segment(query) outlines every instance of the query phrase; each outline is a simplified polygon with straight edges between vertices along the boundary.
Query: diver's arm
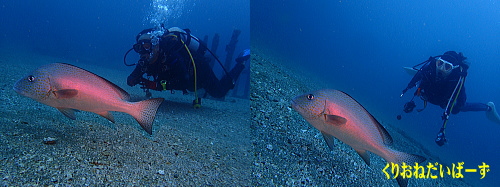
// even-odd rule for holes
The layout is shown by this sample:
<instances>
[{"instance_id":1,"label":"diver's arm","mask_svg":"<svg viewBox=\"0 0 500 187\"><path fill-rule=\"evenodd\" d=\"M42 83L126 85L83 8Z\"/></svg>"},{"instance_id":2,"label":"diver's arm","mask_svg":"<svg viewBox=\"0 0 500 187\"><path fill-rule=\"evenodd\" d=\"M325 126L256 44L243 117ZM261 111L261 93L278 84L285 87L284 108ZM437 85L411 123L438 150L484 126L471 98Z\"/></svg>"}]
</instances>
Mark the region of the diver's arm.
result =
<instances>
[{"instance_id":1,"label":"diver's arm","mask_svg":"<svg viewBox=\"0 0 500 187\"><path fill-rule=\"evenodd\" d=\"M422 71L418 71L412 79L408 84L406 88L403 90L401 95L399 96L402 97L407 91L408 90L416 86L416 83L421 80L423 76L422 75Z\"/></svg>"},{"instance_id":2,"label":"diver's arm","mask_svg":"<svg viewBox=\"0 0 500 187\"><path fill-rule=\"evenodd\" d=\"M127 78L127 84L130 86L134 86L140 83L141 79L143 74L141 69L143 67L138 64L134 70Z\"/></svg>"},{"instance_id":3,"label":"diver's arm","mask_svg":"<svg viewBox=\"0 0 500 187\"><path fill-rule=\"evenodd\" d=\"M422 71L418 71L408 84L406 88L407 89L405 90L410 89L416 86L416 83L421 80L422 80L423 74L422 76L423 72Z\"/></svg>"},{"instance_id":4,"label":"diver's arm","mask_svg":"<svg viewBox=\"0 0 500 187\"><path fill-rule=\"evenodd\" d=\"M420 69L414 76L408 84L406 88L402 91L401 98L406 92L406 91L416 86L417 82L421 81L423 78L425 73L428 73L430 69L430 66L428 65L426 65Z\"/></svg>"}]
</instances>

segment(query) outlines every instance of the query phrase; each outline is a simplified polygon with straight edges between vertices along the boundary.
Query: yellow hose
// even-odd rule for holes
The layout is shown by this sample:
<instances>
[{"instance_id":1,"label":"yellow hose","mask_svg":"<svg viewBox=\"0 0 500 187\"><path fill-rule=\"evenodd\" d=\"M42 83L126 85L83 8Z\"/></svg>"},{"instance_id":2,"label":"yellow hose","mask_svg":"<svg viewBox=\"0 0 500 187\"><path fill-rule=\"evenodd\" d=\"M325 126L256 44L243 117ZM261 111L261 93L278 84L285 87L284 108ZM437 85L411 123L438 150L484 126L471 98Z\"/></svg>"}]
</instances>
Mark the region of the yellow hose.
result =
<instances>
[{"instance_id":1,"label":"yellow hose","mask_svg":"<svg viewBox=\"0 0 500 187\"><path fill-rule=\"evenodd\" d=\"M187 52L188 53L192 63L194 71L194 88L195 98L195 102L193 103L195 108L199 108L202 106L198 103L199 99L197 93L197 71L195 63L191 53L189 49L182 39L179 40L182 42L182 43Z\"/></svg>"},{"instance_id":2,"label":"yellow hose","mask_svg":"<svg viewBox=\"0 0 500 187\"><path fill-rule=\"evenodd\" d=\"M450 109L449 112L451 113L456 103L456 101L458 97L458 95L459 95L464 83L465 79L465 77L461 77L460 80L461 81L457 92L454 99ZM446 119L443 125L444 130L446 127L447 122L448 120Z\"/></svg>"}]
</instances>

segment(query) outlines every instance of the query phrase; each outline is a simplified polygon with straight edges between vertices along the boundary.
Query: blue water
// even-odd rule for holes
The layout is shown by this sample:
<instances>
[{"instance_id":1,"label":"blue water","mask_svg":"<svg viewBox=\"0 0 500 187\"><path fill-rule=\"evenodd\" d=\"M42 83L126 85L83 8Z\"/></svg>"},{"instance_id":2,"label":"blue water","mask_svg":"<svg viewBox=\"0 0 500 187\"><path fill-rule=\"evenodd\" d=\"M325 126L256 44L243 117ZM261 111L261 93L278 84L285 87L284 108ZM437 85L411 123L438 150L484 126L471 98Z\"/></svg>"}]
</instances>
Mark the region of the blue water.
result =
<instances>
[{"instance_id":1,"label":"blue water","mask_svg":"<svg viewBox=\"0 0 500 187\"><path fill-rule=\"evenodd\" d=\"M500 186L500 145L500 125L492 123L486 119L484 112L469 112L451 116L446 133L450 143L440 148L433 142L442 123L440 116L444 110L431 104L421 113L404 114L401 121L396 120L396 115L400 114L404 104L410 99L414 90L410 90L401 100L399 96L411 78L401 67L415 65L433 56L452 50L463 52L471 64L465 86L469 102L485 102L492 101L500 105L500 62L500 38L498 34L500 30L500 2L484 0L472 1L404 1L394 0L372 1L281 1L272 3L262 0L252 0L251 11L251 39L288 62L290 66L315 75L319 78L330 83L332 88L345 91L362 103L380 121L402 129L447 163L465 162L465 168L475 168L483 162L490 165L491 170L481 181L479 173L465 173L465 179L478 186L491 185ZM417 101L417 108L422 108L422 103Z\"/></svg>"},{"instance_id":2,"label":"blue water","mask_svg":"<svg viewBox=\"0 0 500 187\"><path fill-rule=\"evenodd\" d=\"M210 36L208 45L210 48L212 38L215 33L220 34L220 42L217 53L223 64L226 56L225 46L230 40L233 29L238 29L242 31L235 51L234 58L241 51L250 47L249 8L249 0L240 1L222 0L211 1L195 0L143 0L99 1L95 0L85 1L68 1L62 0L40 1L22 1L1 1L0 6L0 47L25 49L30 52L65 59L67 63L75 62L90 63L101 66L122 69L132 72L133 68L124 66L123 61L124 53L131 48L135 41L135 36L144 29L155 27L162 23L168 28L172 27L189 28L195 36L201 39L206 35ZM138 61L138 55L132 51L127 58L129 64ZM247 73L242 74L240 84L249 84ZM244 72L249 71L248 67Z\"/></svg>"},{"instance_id":3,"label":"blue water","mask_svg":"<svg viewBox=\"0 0 500 187\"><path fill-rule=\"evenodd\" d=\"M500 38L498 34L500 27L500 6L498 1L397 1L343 1L283 0L279 1L249 0L186 0L162 1L140 0L100 1L95 0L77 1L58 0L44 1L21 1L1 1L0 6L0 47L5 48L23 49L29 52L62 58L70 62L81 62L133 71L122 64L123 55L134 44L136 34L143 29L156 26L162 22L168 27L190 28L193 34L201 38L207 34L211 40L214 33L219 33L221 38L218 55L224 59L224 48L234 28L242 30L236 52L240 51L250 46L250 40L264 46L278 56L289 62L290 67L297 67L331 83L331 88L346 91L360 102L380 121L402 129L447 163L465 162L465 168L471 168L484 162L491 166L491 170L481 181L478 173L465 173L465 179L476 185L500 185L500 162L499 139L500 126L488 121L482 112L461 113L450 118L447 134L450 143L440 148L433 141L441 123L440 116L442 111L439 107L431 106L421 113L403 114L403 120L395 120L413 90L400 100L399 94L411 78L400 67L419 63L432 56L451 50L462 51L472 64L466 82L468 101L475 102L493 101L500 107L500 87L498 82L500 71ZM423 104L417 101L418 109Z\"/></svg>"}]
</instances>

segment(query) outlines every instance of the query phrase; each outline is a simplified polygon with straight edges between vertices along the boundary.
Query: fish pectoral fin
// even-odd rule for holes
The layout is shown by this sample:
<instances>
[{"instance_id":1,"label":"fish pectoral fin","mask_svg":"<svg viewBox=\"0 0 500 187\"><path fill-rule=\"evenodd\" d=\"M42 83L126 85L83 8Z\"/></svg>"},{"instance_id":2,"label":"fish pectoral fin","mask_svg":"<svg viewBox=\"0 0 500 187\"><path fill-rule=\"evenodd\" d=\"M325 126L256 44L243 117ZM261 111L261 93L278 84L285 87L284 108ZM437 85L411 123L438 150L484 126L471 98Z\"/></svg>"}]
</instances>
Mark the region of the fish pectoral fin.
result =
<instances>
[{"instance_id":1,"label":"fish pectoral fin","mask_svg":"<svg viewBox=\"0 0 500 187\"><path fill-rule=\"evenodd\" d=\"M329 124L336 125L343 125L347 123L347 119L343 117L335 115L331 115L325 114L325 122Z\"/></svg>"},{"instance_id":2,"label":"fish pectoral fin","mask_svg":"<svg viewBox=\"0 0 500 187\"><path fill-rule=\"evenodd\" d=\"M57 108L59 111L67 117L73 120L75 120L76 119L75 112L77 112L79 111L74 109L68 108Z\"/></svg>"},{"instance_id":3,"label":"fish pectoral fin","mask_svg":"<svg viewBox=\"0 0 500 187\"><path fill-rule=\"evenodd\" d=\"M328 134L322 131L321 132L325 141L330 149L331 150L333 150L334 146L335 148L334 140L334 136Z\"/></svg>"},{"instance_id":4,"label":"fish pectoral fin","mask_svg":"<svg viewBox=\"0 0 500 187\"><path fill-rule=\"evenodd\" d=\"M53 92L56 98L59 99L64 99L71 98L75 97L78 93L78 90L74 89L65 89L56 91Z\"/></svg>"},{"instance_id":5,"label":"fish pectoral fin","mask_svg":"<svg viewBox=\"0 0 500 187\"><path fill-rule=\"evenodd\" d=\"M107 119L113 123L115 123L115 121L113 115L108 111L104 111L106 112L98 113L97 114Z\"/></svg>"},{"instance_id":6,"label":"fish pectoral fin","mask_svg":"<svg viewBox=\"0 0 500 187\"><path fill-rule=\"evenodd\" d=\"M355 150L358 154L364 161L369 167L370 165L370 156L368 152L369 151L363 150Z\"/></svg>"}]
</instances>

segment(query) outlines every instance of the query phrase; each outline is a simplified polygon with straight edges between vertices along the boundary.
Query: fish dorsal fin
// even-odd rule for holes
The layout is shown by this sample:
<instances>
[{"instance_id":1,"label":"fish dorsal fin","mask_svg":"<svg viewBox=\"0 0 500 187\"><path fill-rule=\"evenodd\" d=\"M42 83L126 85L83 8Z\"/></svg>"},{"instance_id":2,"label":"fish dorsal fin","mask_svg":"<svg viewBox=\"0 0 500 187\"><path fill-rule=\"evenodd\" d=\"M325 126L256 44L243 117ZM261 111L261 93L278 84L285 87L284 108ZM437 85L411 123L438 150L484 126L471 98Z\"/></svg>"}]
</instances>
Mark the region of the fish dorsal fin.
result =
<instances>
[{"instance_id":1,"label":"fish dorsal fin","mask_svg":"<svg viewBox=\"0 0 500 187\"><path fill-rule=\"evenodd\" d=\"M364 161L369 167L370 165L370 156L368 152L369 151L363 150L355 150L358 154Z\"/></svg>"},{"instance_id":2,"label":"fish dorsal fin","mask_svg":"<svg viewBox=\"0 0 500 187\"><path fill-rule=\"evenodd\" d=\"M76 118L75 112L79 111L74 109L68 108L57 108L62 114L69 118L73 120L77 119Z\"/></svg>"},{"instance_id":3,"label":"fish dorsal fin","mask_svg":"<svg viewBox=\"0 0 500 187\"><path fill-rule=\"evenodd\" d=\"M385 145L390 145L393 143L393 139L392 138L386 129L375 119L371 113L370 113L357 101L348 94L344 92L340 91L342 93L349 97L357 103L358 103L359 107L360 105L364 111L368 114L373 122L377 128L382 138Z\"/></svg>"},{"instance_id":4,"label":"fish dorsal fin","mask_svg":"<svg viewBox=\"0 0 500 187\"><path fill-rule=\"evenodd\" d=\"M78 93L78 90L74 89L65 89L56 91L53 92L54 94L57 99L66 99L75 97Z\"/></svg>"},{"instance_id":5,"label":"fish dorsal fin","mask_svg":"<svg viewBox=\"0 0 500 187\"><path fill-rule=\"evenodd\" d=\"M330 149L333 150L334 146L335 146L334 143L334 138L333 136L326 133L322 131L321 132L325 141Z\"/></svg>"},{"instance_id":6,"label":"fish dorsal fin","mask_svg":"<svg viewBox=\"0 0 500 187\"><path fill-rule=\"evenodd\" d=\"M127 101L131 100L130 99L130 95L124 90L120 87L106 79L97 75L95 75L101 78L108 83L114 88L115 88L115 91L119 94L121 99Z\"/></svg>"},{"instance_id":7,"label":"fish dorsal fin","mask_svg":"<svg viewBox=\"0 0 500 187\"><path fill-rule=\"evenodd\" d=\"M380 133L383 140L384 144L389 145L391 145L393 143L393 139L392 138L386 129L370 114L370 115L376 126L379 132Z\"/></svg>"},{"instance_id":8,"label":"fish dorsal fin","mask_svg":"<svg viewBox=\"0 0 500 187\"><path fill-rule=\"evenodd\" d=\"M95 76L104 81L113 88L114 88L113 90L119 95L122 100L126 100L127 101L130 99L130 95L124 90L115 84L108 80L96 74L79 67L77 67L77 66L65 63L58 63L61 64L69 66L82 70L91 74Z\"/></svg>"},{"instance_id":9,"label":"fish dorsal fin","mask_svg":"<svg viewBox=\"0 0 500 187\"><path fill-rule=\"evenodd\" d=\"M336 125L336 126L343 125L347 123L347 119L343 117L336 115L331 115L325 114L325 122L329 124Z\"/></svg>"}]
</instances>

